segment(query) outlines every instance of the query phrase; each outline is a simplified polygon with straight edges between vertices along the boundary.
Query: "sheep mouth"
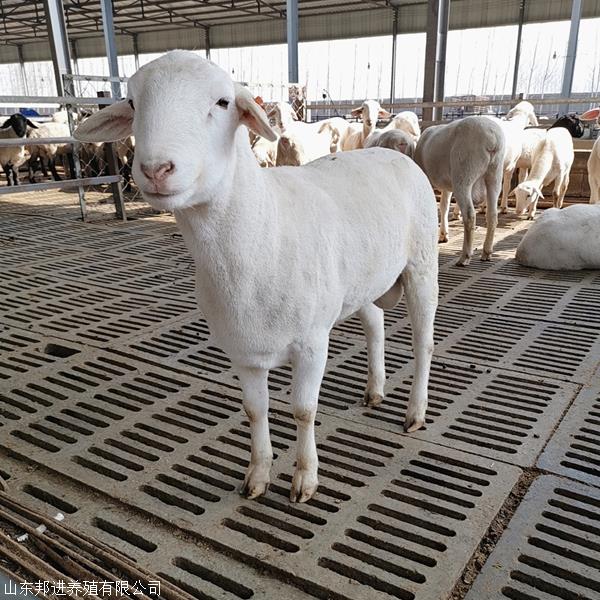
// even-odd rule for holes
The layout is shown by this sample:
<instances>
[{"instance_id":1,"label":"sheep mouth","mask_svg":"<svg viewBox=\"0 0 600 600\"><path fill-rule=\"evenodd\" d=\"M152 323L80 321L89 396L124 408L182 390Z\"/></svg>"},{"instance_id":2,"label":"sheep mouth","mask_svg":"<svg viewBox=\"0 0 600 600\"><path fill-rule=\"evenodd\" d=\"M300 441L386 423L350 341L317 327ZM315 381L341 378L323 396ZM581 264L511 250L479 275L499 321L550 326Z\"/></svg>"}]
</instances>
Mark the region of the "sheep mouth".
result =
<instances>
[{"instance_id":1,"label":"sheep mouth","mask_svg":"<svg viewBox=\"0 0 600 600\"><path fill-rule=\"evenodd\" d=\"M192 190L177 190L166 192L147 191L142 189L142 196L153 206L162 209L168 209L171 207L182 204L188 200L192 194Z\"/></svg>"}]
</instances>

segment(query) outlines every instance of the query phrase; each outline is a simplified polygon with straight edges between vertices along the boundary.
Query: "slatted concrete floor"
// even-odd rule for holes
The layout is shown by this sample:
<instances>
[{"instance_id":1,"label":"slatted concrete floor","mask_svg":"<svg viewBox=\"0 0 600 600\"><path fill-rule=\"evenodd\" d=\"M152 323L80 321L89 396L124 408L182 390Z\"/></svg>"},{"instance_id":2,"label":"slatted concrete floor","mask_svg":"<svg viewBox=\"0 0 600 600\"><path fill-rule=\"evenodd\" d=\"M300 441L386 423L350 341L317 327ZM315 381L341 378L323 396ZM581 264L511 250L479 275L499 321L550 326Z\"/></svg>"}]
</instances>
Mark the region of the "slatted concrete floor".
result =
<instances>
[{"instance_id":1,"label":"slatted concrete floor","mask_svg":"<svg viewBox=\"0 0 600 600\"><path fill-rule=\"evenodd\" d=\"M249 459L249 432L236 379L226 356L212 343L208 329L193 300L193 265L169 216L149 216L127 223L78 224L73 207L43 211L43 202L30 209L22 200L0 204L0 314L0 474L12 495L48 514L64 513L68 522L108 543L202 599L269 598L282 594L292 598L441 600L449 595L523 471L538 468L544 472L532 487L471 590L469 599L600 598L600 511L600 389L597 376L600 356L600 273L588 272L564 274L526 270L510 260L528 222L503 217L493 262L454 267L462 236L455 224L450 243L440 247L440 304L426 429L408 437L400 432L413 370L409 325L403 305L387 314L387 398L376 410L360 406L367 375L365 346L359 323L352 319L336 328L331 340L328 369L323 382L317 428L321 484L317 496L306 505L290 505L287 496L293 470L294 423L289 408L290 369L277 369L270 377L272 441L276 455L268 496L250 503L236 495Z\"/></svg>"}]
</instances>

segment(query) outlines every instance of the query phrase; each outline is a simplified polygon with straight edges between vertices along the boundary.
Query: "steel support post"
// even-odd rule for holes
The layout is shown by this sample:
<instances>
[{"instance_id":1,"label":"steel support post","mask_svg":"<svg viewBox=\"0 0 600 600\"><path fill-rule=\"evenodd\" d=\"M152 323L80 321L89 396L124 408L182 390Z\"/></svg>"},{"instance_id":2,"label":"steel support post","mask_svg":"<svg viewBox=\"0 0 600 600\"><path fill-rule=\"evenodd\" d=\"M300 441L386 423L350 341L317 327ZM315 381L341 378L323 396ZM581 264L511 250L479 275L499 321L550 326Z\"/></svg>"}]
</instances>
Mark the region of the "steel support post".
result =
<instances>
[{"instance_id":1,"label":"steel support post","mask_svg":"<svg viewBox=\"0 0 600 600\"><path fill-rule=\"evenodd\" d=\"M515 59L513 77L511 96L512 99L516 99L517 95L517 89L519 72L522 38L522 33L525 13L526 5L526 0L520 0L520 7L517 38L515 53Z\"/></svg>"},{"instance_id":2,"label":"steel support post","mask_svg":"<svg viewBox=\"0 0 600 600\"><path fill-rule=\"evenodd\" d=\"M449 21L450 0L428 0L427 13L426 39L423 102L441 102L444 98L444 90L445 70L447 37ZM423 108L423 121L441 120L443 112L441 108Z\"/></svg>"},{"instance_id":3,"label":"steel support post","mask_svg":"<svg viewBox=\"0 0 600 600\"><path fill-rule=\"evenodd\" d=\"M561 94L562 98L567 98L571 96L574 71L576 59L578 37L582 10L582 0L573 0L572 5L570 29L567 51L565 62ZM568 113L569 109L568 103L561 106L561 112Z\"/></svg>"},{"instance_id":4,"label":"steel support post","mask_svg":"<svg viewBox=\"0 0 600 600\"><path fill-rule=\"evenodd\" d=\"M100 0L101 6L103 27L106 53L109 67L109 75L116 79L111 82L112 98L121 98L121 86L118 80L119 75L118 58L114 28L113 11L113 7L112 0Z\"/></svg>"},{"instance_id":5,"label":"steel support post","mask_svg":"<svg viewBox=\"0 0 600 600\"><path fill-rule=\"evenodd\" d=\"M64 15L64 9L62 0L44 0L49 40L54 68L57 91L57 95L61 96L65 95L65 91L63 81L63 75L68 75L72 74L68 39Z\"/></svg>"},{"instance_id":6,"label":"steel support post","mask_svg":"<svg viewBox=\"0 0 600 600\"><path fill-rule=\"evenodd\" d=\"M287 35L288 63L288 79L290 83L298 83L299 78L298 57L299 24L298 9L298 0L286 0L286 13Z\"/></svg>"},{"instance_id":7,"label":"steel support post","mask_svg":"<svg viewBox=\"0 0 600 600\"><path fill-rule=\"evenodd\" d=\"M25 68L25 64L23 54L23 48L20 43L17 47L18 58L20 67L20 71L24 93L25 95L29 95L29 91L27 82L27 78Z\"/></svg>"},{"instance_id":8,"label":"steel support post","mask_svg":"<svg viewBox=\"0 0 600 600\"><path fill-rule=\"evenodd\" d=\"M392 45L391 75L390 101L390 105L394 104L395 98L396 74L397 34L398 32L398 15L399 9L396 5L393 10L394 13L393 18Z\"/></svg>"},{"instance_id":9,"label":"steel support post","mask_svg":"<svg viewBox=\"0 0 600 600\"><path fill-rule=\"evenodd\" d=\"M139 62L139 51L138 38L138 34L133 34L132 38L132 42L134 58L134 62L136 71L140 68Z\"/></svg>"},{"instance_id":10,"label":"steel support post","mask_svg":"<svg viewBox=\"0 0 600 600\"><path fill-rule=\"evenodd\" d=\"M208 27L204 27L204 33L205 51L206 57L209 61L211 59L211 55L210 34L210 28Z\"/></svg>"}]
</instances>

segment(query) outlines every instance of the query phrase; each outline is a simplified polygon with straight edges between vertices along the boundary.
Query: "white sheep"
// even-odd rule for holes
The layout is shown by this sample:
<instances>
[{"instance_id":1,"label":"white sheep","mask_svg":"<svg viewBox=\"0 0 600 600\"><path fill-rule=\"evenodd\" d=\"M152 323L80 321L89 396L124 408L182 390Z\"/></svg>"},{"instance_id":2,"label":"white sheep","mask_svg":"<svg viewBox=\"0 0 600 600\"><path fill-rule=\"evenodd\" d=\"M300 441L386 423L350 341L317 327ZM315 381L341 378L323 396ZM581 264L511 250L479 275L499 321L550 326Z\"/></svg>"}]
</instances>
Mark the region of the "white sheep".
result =
<instances>
[{"instance_id":1,"label":"white sheep","mask_svg":"<svg viewBox=\"0 0 600 600\"><path fill-rule=\"evenodd\" d=\"M448 238L448 214L450 199L453 192L463 217L464 231L463 249L457 264L462 266L469 264L473 250L473 237L475 226L475 205L486 202L486 213L487 229L481 259L489 261L493 250L494 235L497 224L497 200L501 188L505 147L505 139L498 123L485 117L474 116L443 125L431 126L423 132L416 147L414 158L418 165L424 170L433 186L441 191L440 210L440 227L439 242L446 242Z\"/></svg>"},{"instance_id":2,"label":"white sheep","mask_svg":"<svg viewBox=\"0 0 600 600\"><path fill-rule=\"evenodd\" d=\"M60 156L66 156L72 152L72 145L68 143L46 143L29 146L30 155L29 164L29 178L30 182L34 183L34 166L39 159L41 163L42 170L45 174L47 169L51 170L54 180L59 181L61 178L56 169L56 158ZM70 137L70 130L67 123L60 121L49 121L42 124L34 131L29 134L29 138L39 138Z\"/></svg>"},{"instance_id":3,"label":"white sheep","mask_svg":"<svg viewBox=\"0 0 600 600\"><path fill-rule=\"evenodd\" d=\"M361 106L352 110L351 114L355 117L362 117L362 127L351 130L349 129L347 134L342 141L342 150L346 151L349 150L359 149L364 147L364 143L368 136L375 131L378 119L390 118L391 114L382 108L378 102L373 100L365 100Z\"/></svg>"},{"instance_id":4,"label":"white sheep","mask_svg":"<svg viewBox=\"0 0 600 600\"><path fill-rule=\"evenodd\" d=\"M516 164L516 168L518 169L518 182L520 183L526 179L532 165L534 152L538 146L545 138L547 130L542 128L529 128L524 130L522 140L522 149L521 154Z\"/></svg>"},{"instance_id":5,"label":"white sheep","mask_svg":"<svg viewBox=\"0 0 600 600\"><path fill-rule=\"evenodd\" d=\"M382 131L396 130L395 129L401 130L411 135L415 143L418 142L421 132L418 117L413 111L402 111L393 117L386 127Z\"/></svg>"},{"instance_id":6,"label":"white sheep","mask_svg":"<svg viewBox=\"0 0 600 600\"><path fill-rule=\"evenodd\" d=\"M595 204L600 203L600 137L598 137L594 143L587 163L588 179L590 190L590 203ZM580 116L580 121L597 121L600 125L600 107L595 108L587 111Z\"/></svg>"},{"instance_id":7,"label":"white sheep","mask_svg":"<svg viewBox=\"0 0 600 600\"><path fill-rule=\"evenodd\" d=\"M560 127L548 130L544 139L535 149L532 159L532 166L527 178L516 187L513 191L516 197L516 214L521 215L527 209L529 219L533 219L536 211L538 199L543 198L542 190L544 186L554 182L553 203L555 207L561 208L568 187L570 170L574 159L573 141L571 135L567 129Z\"/></svg>"},{"instance_id":8,"label":"white sheep","mask_svg":"<svg viewBox=\"0 0 600 600\"><path fill-rule=\"evenodd\" d=\"M27 159L27 155L24 146L0 146L0 164L3 169L7 179L7 185L19 185L18 169ZM38 126L19 113L15 113L8 118L4 122L0 127L0 139L11 139L24 138L30 131L38 128Z\"/></svg>"},{"instance_id":9,"label":"white sheep","mask_svg":"<svg viewBox=\"0 0 600 600\"><path fill-rule=\"evenodd\" d=\"M292 127L282 134L277 142L276 166L298 166L306 164L316 159L330 154L332 141L331 135L327 132L319 133L304 127Z\"/></svg>"},{"instance_id":10,"label":"white sheep","mask_svg":"<svg viewBox=\"0 0 600 600\"><path fill-rule=\"evenodd\" d=\"M412 158L416 147L416 143L412 135L401 129L393 129L389 130L378 130L369 135L365 141L364 148L375 147L382 147L398 151Z\"/></svg>"},{"instance_id":11,"label":"white sheep","mask_svg":"<svg viewBox=\"0 0 600 600\"><path fill-rule=\"evenodd\" d=\"M553 208L544 211L528 230L517 248L516 259L520 264L541 269L560 270L600 269L600 205L573 205L561 210Z\"/></svg>"},{"instance_id":12,"label":"white sheep","mask_svg":"<svg viewBox=\"0 0 600 600\"><path fill-rule=\"evenodd\" d=\"M404 429L412 432L424 424L427 401L427 386L433 346L433 321L437 303L436 207L431 187L421 170L405 155L379 148L325 157L303 167L260 169L252 153L244 124L267 139L276 139L265 114L246 89L233 83L226 71L189 51L173 51L143 66L128 82L128 98L94 114L74 132L78 139L93 141L117 140L133 133L137 141L132 173L146 200L160 210L172 210L197 267L197 300L217 343L227 352L239 377L251 433L250 465L241 492L251 499L264 493L268 485L272 454L268 425L268 370L292 362L291 406L297 425L297 456L290 497L294 501L306 501L317 491L317 457L314 424L320 385L326 364L330 329L339 321L358 313L365 326L368 343L367 403L376 404L382 400L385 377L383 308L395 305L404 290L412 323L415 370ZM186 129L179 127L182 113L188 115Z\"/></svg>"},{"instance_id":13,"label":"white sheep","mask_svg":"<svg viewBox=\"0 0 600 600\"><path fill-rule=\"evenodd\" d=\"M500 124L505 137L505 152L503 164L504 173L503 178L501 205L501 212L506 213L508 209L508 198L511 187L512 177L518 161L521 156L523 148L523 131L528 125L536 127L538 126L537 118L532 104L526 101L521 101L508 112L505 120L499 120L494 117L486 116L486 118L492 119Z\"/></svg>"}]
</instances>

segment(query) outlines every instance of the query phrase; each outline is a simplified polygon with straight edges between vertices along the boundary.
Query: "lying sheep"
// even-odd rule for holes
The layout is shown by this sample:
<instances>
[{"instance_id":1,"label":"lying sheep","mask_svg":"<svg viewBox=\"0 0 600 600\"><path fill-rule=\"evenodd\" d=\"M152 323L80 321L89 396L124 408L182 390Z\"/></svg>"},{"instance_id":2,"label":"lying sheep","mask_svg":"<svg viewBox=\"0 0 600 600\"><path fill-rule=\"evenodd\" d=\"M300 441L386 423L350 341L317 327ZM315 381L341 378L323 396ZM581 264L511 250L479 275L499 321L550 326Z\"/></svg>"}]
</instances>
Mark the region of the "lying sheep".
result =
<instances>
[{"instance_id":1,"label":"lying sheep","mask_svg":"<svg viewBox=\"0 0 600 600\"><path fill-rule=\"evenodd\" d=\"M128 82L128 99L97 112L75 131L77 139L92 141L116 140L134 133L137 141L132 173L146 200L160 210L172 210L197 267L197 299L217 343L227 352L239 377L251 431L250 465L241 492L251 499L266 492L272 458L268 427L268 370L292 362L291 406L297 425L297 456L290 497L294 501L306 502L317 490L317 455L314 426L319 390L326 363L330 329L338 322L357 313L362 319L368 339L368 377L366 399L370 405L381 402L385 378L383 310L396 304L404 289L412 323L415 369L404 429L411 432L424 425L437 293L436 207L432 190L424 174L409 158L382 148L324 157L304 167L260 169L251 151L245 125L267 139L276 139L265 115L247 90L237 84L218 66L189 51L173 51L143 66ZM188 114L186 135L181 136L180 114Z\"/></svg>"},{"instance_id":2,"label":"lying sheep","mask_svg":"<svg viewBox=\"0 0 600 600\"><path fill-rule=\"evenodd\" d=\"M7 179L7 185L19 185L18 169L27 159L27 155L24 146L0 146L0 164L3 169ZM37 129L38 126L19 113L15 113L8 118L0 127L0 139L14 139L26 137L29 131Z\"/></svg>"},{"instance_id":3,"label":"lying sheep","mask_svg":"<svg viewBox=\"0 0 600 600\"><path fill-rule=\"evenodd\" d=\"M600 205L574 205L561 210L553 208L544 211L539 218L529 229L517 248L516 259L522 265L541 269L564 270L600 269Z\"/></svg>"},{"instance_id":4,"label":"lying sheep","mask_svg":"<svg viewBox=\"0 0 600 600\"><path fill-rule=\"evenodd\" d=\"M600 137L596 139L596 140L593 146L587 163L588 179L590 190L590 203L595 204L600 202ZM583 121L597 121L600 125L600 107L597 107L582 114L580 119Z\"/></svg>"},{"instance_id":5,"label":"lying sheep","mask_svg":"<svg viewBox=\"0 0 600 600\"><path fill-rule=\"evenodd\" d=\"M418 165L424 170L433 186L442 192L440 203L440 215L441 219L439 241L446 242L448 233L448 214L450 199L453 192L463 217L464 231L463 249L457 264L462 266L469 264L473 250L473 237L475 226L475 205L486 202L487 232L481 256L482 260L489 260L493 251L494 234L497 223L497 199L501 188L505 147L505 142L503 134L498 123L485 117L472 116L449 124L432 126L426 129L417 143L414 158Z\"/></svg>"},{"instance_id":6,"label":"lying sheep","mask_svg":"<svg viewBox=\"0 0 600 600\"><path fill-rule=\"evenodd\" d=\"M564 128L555 128L548 130L544 139L535 149L532 159L532 166L527 178L517 186L513 192L516 197L516 214L521 215L527 208L529 220L534 218L539 198L543 198L542 187L554 182L553 202L555 207L561 208L568 187L570 170L574 159L573 141L569 132Z\"/></svg>"},{"instance_id":7,"label":"lying sheep","mask_svg":"<svg viewBox=\"0 0 600 600\"><path fill-rule=\"evenodd\" d=\"M375 131L378 119L390 118L391 114L387 111L381 108L378 102L373 100L367 100L363 102L362 106L354 109L351 114L355 117L362 117L362 128L353 130L349 130L342 142L342 150L346 151L349 150L359 149L364 147L364 143L368 136Z\"/></svg>"},{"instance_id":8,"label":"lying sheep","mask_svg":"<svg viewBox=\"0 0 600 600\"><path fill-rule=\"evenodd\" d=\"M364 144L364 148L375 147L381 147L395 150L413 158L416 145L416 143L412 135L401 129L392 129L387 131L376 131L369 135Z\"/></svg>"}]
</instances>

